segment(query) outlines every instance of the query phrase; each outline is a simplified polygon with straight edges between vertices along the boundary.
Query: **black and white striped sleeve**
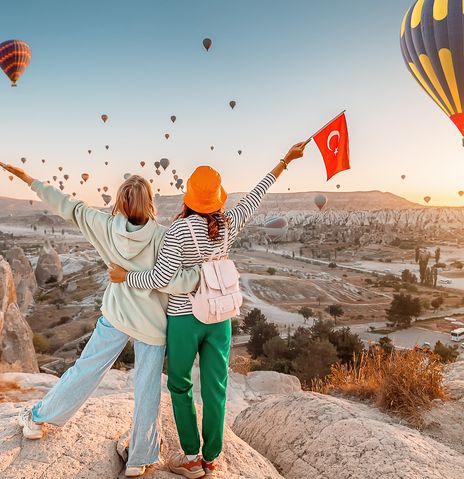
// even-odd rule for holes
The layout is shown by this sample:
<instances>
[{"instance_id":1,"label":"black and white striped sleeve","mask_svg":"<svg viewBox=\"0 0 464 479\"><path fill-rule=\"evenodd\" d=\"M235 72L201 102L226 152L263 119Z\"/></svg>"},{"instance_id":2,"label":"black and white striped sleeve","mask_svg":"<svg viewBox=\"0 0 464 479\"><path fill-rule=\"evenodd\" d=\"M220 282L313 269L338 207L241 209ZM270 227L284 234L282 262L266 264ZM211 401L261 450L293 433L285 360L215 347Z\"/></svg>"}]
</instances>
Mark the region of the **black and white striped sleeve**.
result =
<instances>
[{"instance_id":1,"label":"black and white striped sleeve","mask_svg":"<svg viewBox=\"0 0 464 479\"><path fill-rule=\"evenodd\" d=\"M263 198L268 190L275 182L276 178L272 173L268 173L258 184L253 190L240 200L240 202L233 208L228 211L227 214L231 219L233 225L238 232L242 229L259 207Z\"/></svg>"},{"instance_id":2,"label":"black and white striped sleeve","mask_svg":"<svg viewBox=\"0 0 464 479\"><path fill-rule=\"evenodd\" d=\"M182 245L173 231L169 230L165 236L164 243L155 265L154 269L146 271L138 272L133 271L128 273L126 280L129 287L140 289L159 289L167 286L179 270L182 264Z\"/></svg>"}]
</instances>

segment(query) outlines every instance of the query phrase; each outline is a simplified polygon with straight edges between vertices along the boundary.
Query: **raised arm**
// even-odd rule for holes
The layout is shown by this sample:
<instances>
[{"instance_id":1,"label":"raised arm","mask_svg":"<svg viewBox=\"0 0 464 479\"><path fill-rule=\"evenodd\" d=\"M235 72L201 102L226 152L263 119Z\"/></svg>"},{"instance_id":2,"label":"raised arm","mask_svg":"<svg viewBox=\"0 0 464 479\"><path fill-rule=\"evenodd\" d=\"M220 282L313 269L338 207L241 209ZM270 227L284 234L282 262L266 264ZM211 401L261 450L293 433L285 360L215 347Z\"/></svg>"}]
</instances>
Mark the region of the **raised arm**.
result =
<instances>
[{"instance_id":1,"label":"raised arm","mask_svg":"<svg viewBox=\"0 0 464 479\"><path fill-rule=\"evenodd\" d=\"M304 150L308 142L301 142L293 146L286 155L258 184L253 190L240 200L236 206L226 213L231 219L232 225L239 231L245 226L259 207L263 198L270 187L274 184L277 179L293 160L297 159L303 156Z\"/></svg>"},{"instance_id":2,"label":"raised arm","mask_svg":"<svg viewBox=\"0 0 464 479\"><path fill-rule=\"evenodd\" d=\"M87 206L83 201L73 199L70 195L65 194L51 185L47 185L39 180L35 180L20 168L0 162L0 166L16 176L30 186L33 191L38 195L40 199L46 203L53 211L64 219L71 221L76 224L85 236L89 239L89 233L95 228L104 227L105 221L109 216L108 214Z\"/></svg>"}]
</instances>

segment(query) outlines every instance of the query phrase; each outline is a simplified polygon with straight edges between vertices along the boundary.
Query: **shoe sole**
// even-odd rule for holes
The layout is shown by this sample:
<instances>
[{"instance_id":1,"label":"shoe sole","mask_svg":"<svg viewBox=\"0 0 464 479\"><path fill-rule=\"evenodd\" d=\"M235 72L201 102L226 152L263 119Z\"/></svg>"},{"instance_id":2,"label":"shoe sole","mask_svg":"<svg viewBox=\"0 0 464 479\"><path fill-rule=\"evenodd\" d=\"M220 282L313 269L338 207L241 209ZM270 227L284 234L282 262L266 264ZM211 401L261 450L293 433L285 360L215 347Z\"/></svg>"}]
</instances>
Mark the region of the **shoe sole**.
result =
<instances>
[{"instance_id":1,"label":"shoe sole","mask_svg":"<svg viewBox=\"0 0 464 479\"><path fill-rule=\"evenodd\" d=\"M197 479L202 478L205 476L205 472L202 470L195 472L193 472L181 467L177 467L169 466L169 468L173 473L184 476L188 479Z\"/></svg>"},{"instance_id":2,"label":"shoe sole","mask_svg":"<svg viewBox=\"0 0 464 479\"><path fill-rule=\"evenodd\" d=\"M132 474L128 473L130 474L125 473L125 477L139 477L144 475L146 471L145 469L143 472L135 474Z\"/></svg>"},{"instance_id":3,"label":"shoe sole","mask_svg":"<svg viewBox=\"0 0 464 479\"><path fill-rule=\"evenodd\" d=\"M24 429L26 427L26 423L23 420L21 416L18 417L18 422L19 426L23 429L23 437L27 439L34 440L41 439L43 436L43 430L40 430L32 432L25 432Z\"/></svg>"}]
</instances>

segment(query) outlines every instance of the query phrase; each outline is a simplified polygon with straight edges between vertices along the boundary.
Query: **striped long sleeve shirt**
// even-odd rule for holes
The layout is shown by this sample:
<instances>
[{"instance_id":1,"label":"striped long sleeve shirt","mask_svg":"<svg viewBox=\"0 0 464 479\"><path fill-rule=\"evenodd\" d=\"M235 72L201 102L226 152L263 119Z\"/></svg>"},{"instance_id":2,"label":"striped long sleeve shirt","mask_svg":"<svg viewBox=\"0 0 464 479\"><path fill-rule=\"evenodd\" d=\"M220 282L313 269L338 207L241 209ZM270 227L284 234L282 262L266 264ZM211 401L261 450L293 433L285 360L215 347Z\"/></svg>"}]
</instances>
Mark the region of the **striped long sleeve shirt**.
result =
<instances>
[{"instance_id":1,"label":"striped long sleeve shirt","mask_svg":"<svg viewBox=\"0 0 464 479\"><path fill-rule=\"evenodd\" d=\"M164 244L153 270L138 272L130 272L127 276L127 284L131 287L141 289L158 289L167 285L180 268L186 268L201 264L205 258L216 254L223 250L224 234L224 227L221 227L219 238L215 240L209 240L206 219L197 215L193 215L189 219L192 225L201 251L201 258L194 243L185 218L176 220L171 226L165 236ZM269 172L254 189L243 198L236 206L225 213L229 221L228 254L238 234L250 219L259 206L268 189L275 183L276 177ZM168 315L177 316L193 313L188 295L183 294L169 296Z\"/></svg>"}]
</instances>

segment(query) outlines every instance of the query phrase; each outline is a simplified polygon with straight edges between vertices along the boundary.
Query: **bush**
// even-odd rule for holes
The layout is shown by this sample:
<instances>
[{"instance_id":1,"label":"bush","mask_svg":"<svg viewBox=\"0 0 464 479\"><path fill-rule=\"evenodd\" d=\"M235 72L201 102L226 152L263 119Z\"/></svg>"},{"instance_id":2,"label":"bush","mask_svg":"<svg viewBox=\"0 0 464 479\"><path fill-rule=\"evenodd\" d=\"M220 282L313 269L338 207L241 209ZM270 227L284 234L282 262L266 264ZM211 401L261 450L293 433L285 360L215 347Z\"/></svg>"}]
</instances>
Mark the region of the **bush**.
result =
<instances>
[{"instance_id":1,"label":"bush","mask_svg":"<svg viewBox=\"0 0 464 479\"><path fill-rule=\"evenodd\" d=\"M36 332L34 333L33 334L33 345L36 352L39 353L46 354L51 352L50 349L50 343L48 339L43 334Z\"/></svg>"},{"instance_id":2,"label":"bush","mask_svg":"<svg viewBox=\"0 0 464 479\"><path fill-rule=\"evenodd\" d=\"M455 362L459 355L458 346L454 345L449 346L442 343L439 340L435 345L434 349L434 353L438 356L443 363L450 363Z\"/></svg>"},{"instance_id":3,"label":"bush","mask_svg":"<svg viewBox=\"0 0 464 479\"><path fill-rule=\"evenodd\" d=\"M424 412L431 408L433 400L438 399L445 400L447 396L444 384L443 365L438 356L431 353L425 353L419 349L410 350L402 352L396 350L387 355L380 347L373 347L370 352L361 354L357 361L347 364L334 364L326 381L313 384L316 390L336 391L360 398L373 400L379 408L396 414L404 418L414 425L421 425Z\"/></svg>"},{"instance_id":4,"label":"bush","mask_svg":"<svg viewBox=\"0 0 464 479\"><path fill-rule=\"evenodd\" d=\"M239 321L236 317L231 320L231 324L232 336L236 336L240 334L240 326Z\"/></svg>"},{"instance_id":5,"label":"bush","mask_svg":"<svg viewBox=\"0 0 464 479\"><path fill-rule=\"evenodd\" d=\"M275 268L271 267L270 266L267 270L267 273L270 275L275 275L277 271Z\"/></svg>"},{"instance_id":6,"label":"bush","mask_svg":"<svg viewBox=\"0 0 464 479\"><path fill-rule=\"evenodd\" d=\"M135 355L134 348L132 342L129 341L126 345L113 366L113 369L124 369L125 364L126 365L133 365L135 361Z\"/></svg>"}]
</instances>

